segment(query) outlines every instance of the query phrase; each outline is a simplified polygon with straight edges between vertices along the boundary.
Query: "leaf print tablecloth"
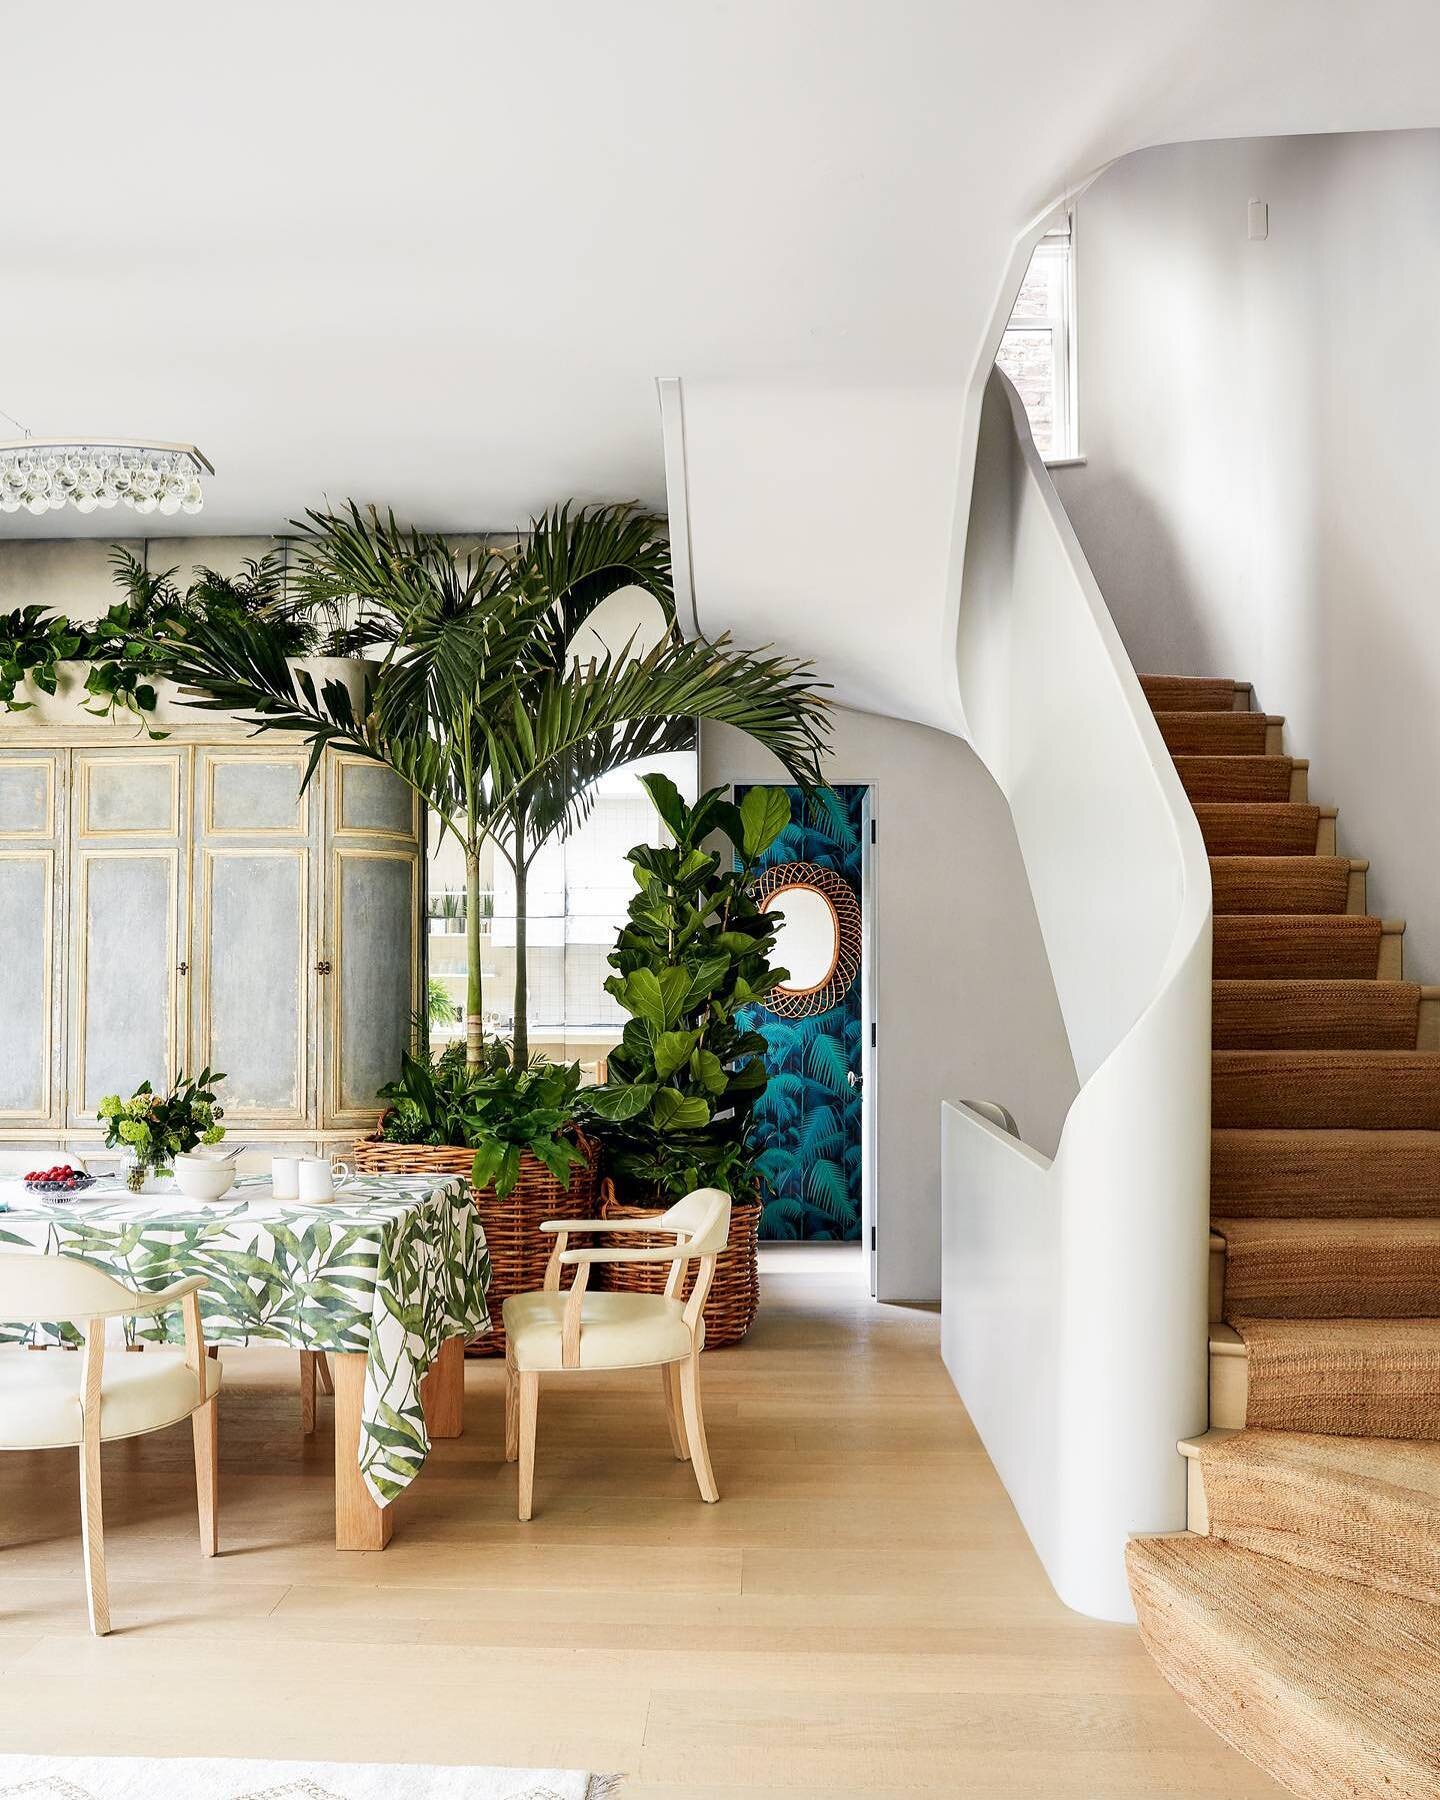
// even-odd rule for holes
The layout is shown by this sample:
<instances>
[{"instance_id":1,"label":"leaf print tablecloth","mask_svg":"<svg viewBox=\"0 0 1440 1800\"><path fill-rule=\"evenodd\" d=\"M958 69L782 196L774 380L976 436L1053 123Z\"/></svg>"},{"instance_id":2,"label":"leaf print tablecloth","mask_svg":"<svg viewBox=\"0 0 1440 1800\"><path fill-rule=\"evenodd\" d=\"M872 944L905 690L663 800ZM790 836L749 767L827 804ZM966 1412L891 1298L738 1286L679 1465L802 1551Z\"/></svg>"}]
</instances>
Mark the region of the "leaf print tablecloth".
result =
<instances>
[{"instance_id":1,"label":"leaf print tablecloth","mask_svg":"<svg viewBox=\"0 0 1440 1800\"><path fill-rule=\"evenodd\" d=\"M447 1339L476 1336L489 1327L485 1299L491 1272L481 1224L463 1177L366 1176L352 1179L338 1197L322 1204L275 1200L266 1176L241 1177L224 1200L204 1202L94 1190L85 1200L57 1206L14 1188L0 1194L11 1206L0 1214L0 1243L74 1255L103 1267L141 1291L157 1291L186 1276L202 1275L207 1285L200 1299L208 1342L230 1345L277 1341L299 1349L367 1355L360 1464L367 1488L383 1507L417 1475L429 1451L419 1382ZM132 1341L183 1342L180 1312L174 1311L125 1322ZM0 1326L0 1341L79 1341L74 1327Z\"/></svg>"}]
</instances>

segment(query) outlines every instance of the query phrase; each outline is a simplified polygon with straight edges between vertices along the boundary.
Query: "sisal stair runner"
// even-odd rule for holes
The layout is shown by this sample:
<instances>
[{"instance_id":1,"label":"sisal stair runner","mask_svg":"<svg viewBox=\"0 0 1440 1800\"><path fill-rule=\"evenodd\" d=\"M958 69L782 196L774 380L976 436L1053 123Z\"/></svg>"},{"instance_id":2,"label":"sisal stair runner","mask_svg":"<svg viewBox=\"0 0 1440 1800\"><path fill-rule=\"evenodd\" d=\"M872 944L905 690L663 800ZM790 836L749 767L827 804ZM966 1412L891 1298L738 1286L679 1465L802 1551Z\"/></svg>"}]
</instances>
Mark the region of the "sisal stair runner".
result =
<instances>
[{"instance_id":1,"label":"sisal stair runner","mask_svg":"<svg viewBox=\"0 0 1440 1800\"><path fill-rule=\"evenodd\" d=\"M1361 1582L1308 1572L1279 1559L1203 1537L1181 1534L1133 1541L1126 1556L1143 1639L1169 1682L1212 1728L1304 1800L1434 1800L1440 1793L1440 1609Z\"/></svg>"},{"instance_id":2,"label":"sisal stair runner","mask_svg":"<svg viewBox=\"0 0 1440 1800\"><path fill-rule=\"evenodd\" d=\"M1349 1436L1440 1439L1440 1319L1431 1316L1381 1319L1340 1317L1249 1318L1236 1314L1229 1320L1244 1342L1247 1360L1246 1424L1291 1431L1306 1430Z\"/></svg>"},{"instance_id":3,"label":"sisal stair runner","mask_svg":"<svg viewBox=\"0 0 1440 1800\"><path fill-rule=\"evenodd\" d=\"M1337 855L1335 812L1304 800L1306 766L1283 754L1281 720L1250 711L1249 687L1229 680L1146 676L1141 680L1196 814L1210 859L1214 910L1211 1198L1214 1232L1213 1418L1227 1427L1191 1445L1192 1533L1133 1541L1127 1559L1142 1636L1168 1679L1214 1728L1296 1794L1319 1800L1440 1800L1440 1058L1436 994L1403 979L1403 925L1365 912L1367 862Z\"/></svg>"},{"instance_id":4,"label":"sisal stair runner","mask_svg":"<svg viewBox=\"0 0 1440 1800\"><path fill-rule=\"evenodd\" d=\"M1246 913L1233 916L1217 915L1214 920L1213 963L1215 979L1377 979L1384 923L1377 917L1339 913L1310 916L1294 914L1266 915Z\"/></svg>"},{"instance_id":5,"label":"sisal stair runner","mask_svg":"<svg viewBox=\"0 0 1440 1800\"><path fill-rule=\"evenodd\" d=\"M1316 1573L1357 1581L1428 1603L1440 1603L1440 1443L1377 1440L1249 1429L1231 1436L1202 1439L1194 1449L1203 1484L1210 1536L1241 1548L1283 1560Z\"/></svg>"},{"instance_id":6,"label":"sisal stair runner","mask_svg":"<svg viewBox=\"0 0 1440 1800\"><path fill-rule=\"evenodd\" d=\"M1234 855L1209 858L1216 916L1244 913L1273 914L1342 914L1347 913L1352 873L1363 873L1364 863L1353 867L1351 859L1338 857Z\"/></svg>"},{"instance_id":7,"label":"sisal stair runner","mask_svg":"<svg viewBox=\"0 0 1440 1800\"><path fill-rule=\"evenodd\" d=\"M1254 1127L1440 1130L1440 1054L1415 1050L1286 1050L1217 1050L1212 1057L1212 1122L1218 1128Z\"/></svg>"},{"instance_id":8,"label":"sisal stair runner","mask_svg":"<svg viewBox=\"0 0 1440 1800\"><path fill-rule=\"evenodd\" d=\"M1418 984L1372 980L1216 980L1213 985L1212 1038L1216 1049L1283 1049L1333 1047L1352 1049L1414 1049L1418 1041L1421 989Z\"/></svg>"},{"instance_id":9,"label":"sisal stair runner","mask_svg":"<svg viewBox=\"0 0 1440 1800\"><path fill-rule=\"evenodd\" d=\"M1273 735L1283 727L1283 719L1270 719L1255 711L1186 711L1157 713L1157 723L1166 746L1175 757L1202 756L1261 757L1267 753Z\"/></svg>"},{"instance_id":10,"label":"sisal stair runner","mask_svg":"<svg viewBox=\"0 0 1440 1800\"><path fill-rule=\"evenodd\" d=\"M1270 803L1260 804L1198 802L1193 806L1209 856L1298 856L1315 854L1319 846L1321 808L1307 803Z\"/></svg>"},{"instance_id":11,"label":"sisal stair runner","mask_svg":"<svg viewBox=\"0 0 1440 1800\"><path fill-rule=\"evenodd\" d=\"M1407 1130L1236 1130L1211 1132L1211 1207L1218 1218L1300 1218L1440 1216L1440 1132Z\"/></svg>"},{"instance_id":12,"label":"sisal stair runner","mask_svg":"<svg viewBox=\"0 0 1440 1800\"><path fill-rule=\"evenodd\" d=\"M1291 794L1299 765L1284 756L1177 756L1173 759L1187 795L1194 802L1284 803L1304 796Z\"/></svg>"},{"instance_id":13,"label":"sisal stair runner","mask_svg":"<svg viewBox=\"0 0 1440 1800\"><path fill-rule=\"evenodd\" d=\"M1212 1228L1224 1239L1224 1314L1231 1319L1289 1318L1408 1319L1440 1316L1440 1216L1417 1218L1330 1218L1219 1219Z\"/></svg>"}]
</instances>

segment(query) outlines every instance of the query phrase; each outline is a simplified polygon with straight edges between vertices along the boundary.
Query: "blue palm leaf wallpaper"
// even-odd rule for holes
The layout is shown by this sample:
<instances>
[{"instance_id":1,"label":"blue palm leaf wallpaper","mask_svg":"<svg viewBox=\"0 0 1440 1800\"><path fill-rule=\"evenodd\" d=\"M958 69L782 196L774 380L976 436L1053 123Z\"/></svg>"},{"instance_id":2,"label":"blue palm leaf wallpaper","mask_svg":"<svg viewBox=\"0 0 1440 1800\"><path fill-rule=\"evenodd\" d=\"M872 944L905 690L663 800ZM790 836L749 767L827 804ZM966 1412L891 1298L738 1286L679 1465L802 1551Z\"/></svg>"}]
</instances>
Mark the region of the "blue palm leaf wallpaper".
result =
<instances>
[{"instance_id":1,"label":"blue palm leaf wallpaper","mask_svg":"<svg viewBox=\"0 0 1440 1800\"><path fill-rule=\"evenodd\" d=\"M861 1071L861 982L856 979L837 1005L820 1014L783 1019L761 1005L747 1010L745 1024L768 1040L769 1086L755 1110L753 1136L766 1195L760 1234L765 1239L855 1241L861 1236L861 1098L848 1076ZM785 788L791 802L791 823L761 859L761 867L807 861L836 872L850 886L858 904L861 899L865 787L844 785L819 790L807 800L798 788ZM748 789L736 787L737 802Z\"/></svg>"}]
</instances>

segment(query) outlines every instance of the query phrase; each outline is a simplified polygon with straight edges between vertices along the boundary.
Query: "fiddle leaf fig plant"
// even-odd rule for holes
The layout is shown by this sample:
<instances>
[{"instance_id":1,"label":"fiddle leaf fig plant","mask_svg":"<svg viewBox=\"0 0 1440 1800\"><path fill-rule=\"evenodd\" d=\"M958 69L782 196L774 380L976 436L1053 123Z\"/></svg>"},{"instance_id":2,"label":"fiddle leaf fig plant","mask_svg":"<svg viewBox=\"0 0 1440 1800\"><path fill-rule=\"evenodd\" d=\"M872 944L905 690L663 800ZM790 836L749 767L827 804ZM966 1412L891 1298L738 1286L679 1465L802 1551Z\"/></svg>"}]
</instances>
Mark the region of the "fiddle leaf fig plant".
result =
<instances>
[{"instance_id":1,"label":"fiddle leaf fig plant","mask_svg":"<svg viewBox=\"0 0 1440 1800\"><path fill-rule=\"evenodd\" d=\"M620 1046L609 1057L606 1083L581 1095L612 1170L644 1196L677 1197L699 1186L718 1186L734 1194L754 1191L758 1175L748 1139L751 1112L766 1084L765 1039L737 1021L738 1009L764 998L787 974L771 963L776 916L763 913L750 893L756 863L790 821L789 801L783 793L755 787L738 807L714 788L690 807L667 777L649 774L642 781L673 841L669 847L639 846L629 853L637 888L610 963L615 972L604 985L629 1015ZM729 841L732 859L703 846L716 836Z\"/></svg>"}]
</instances>

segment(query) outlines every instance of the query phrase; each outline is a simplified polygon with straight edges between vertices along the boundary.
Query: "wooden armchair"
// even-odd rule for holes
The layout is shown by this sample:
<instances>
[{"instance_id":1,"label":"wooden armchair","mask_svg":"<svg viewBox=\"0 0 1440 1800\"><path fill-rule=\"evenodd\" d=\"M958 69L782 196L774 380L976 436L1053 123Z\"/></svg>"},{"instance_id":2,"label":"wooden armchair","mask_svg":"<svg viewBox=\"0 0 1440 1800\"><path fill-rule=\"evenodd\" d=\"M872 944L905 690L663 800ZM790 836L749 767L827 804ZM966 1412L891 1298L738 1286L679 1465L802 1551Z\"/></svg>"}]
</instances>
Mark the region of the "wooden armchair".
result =
<instances>
[{"instance_id":1,"label":"wooden armchair","mask_svg":"<svg viewBox=\"0 0 1440 1800\"><path fill-rule=\"evenodd\" d=\"M92 1632L104 1636L110 1629L101 1496L101 1444L165 1428L189 1417L192 1423L202 1555L216 1554L218 1518L218 1425L216 1399L221 1383L220 1363L206 1354L198 1296L205 1283L201 1277L186 1278L160 1293L137 1293L106 1272L74 1257L22 1251L0 1252L0 1321L28 1324L70 1322L84 1329L81 1353L31 1354L23 1345L0 1347L0 1450L78 1447L86 1589ZM105 1320L156 1313L178 1304L183 1308L184 1350L152 1350L144 1356L106 1356Z\"/></svg>"},{"instance_id":2,"label":"wooden armchair","mask_svg":"<svg viewBox=\"0 0 1440 1800\"><path fill-rule=\"evenodd\" d=\"M556 1236L542 1291L510 1296L502 1307L507 1341L506 1390L506 1459L518 1462L518 1517L525 1522L532 1516L534 1462L541 1374L562 1371L657 1367L661 1370L666 1415L675 1457L692 1462L701 1497L709 1503L719 1499L706 1442L699 1386L699 1357L704 1341L703 1311L718 1257L728 1243L731 1197L716 1188L690 1193L658 1218L634 1220L553 1220L539 1228ZM588 1291L589 1271L598 1263L668 1262L671 1266L664 1295ZM674 1235L675 1247L567 1248L568 1236L576 1232L613 1234L638 1233ZM700 1264L688 1302L679 1298L687 1266L696 1259ZM569 1292L560 1291L561 1269L568 1265L576 1270Z\"/></svg>"}]
</instances>

